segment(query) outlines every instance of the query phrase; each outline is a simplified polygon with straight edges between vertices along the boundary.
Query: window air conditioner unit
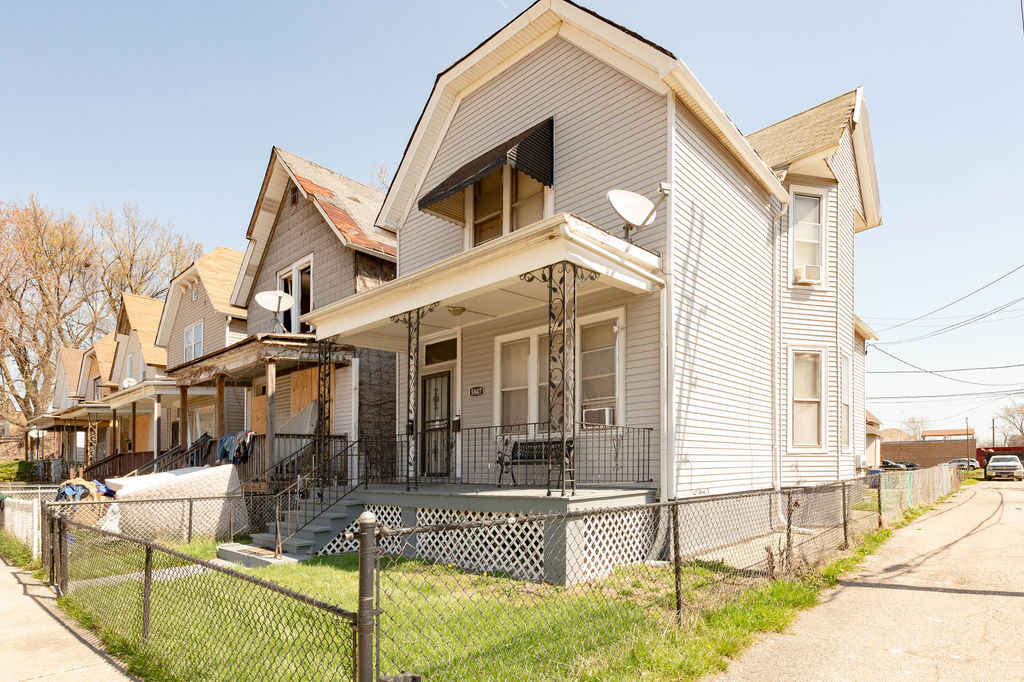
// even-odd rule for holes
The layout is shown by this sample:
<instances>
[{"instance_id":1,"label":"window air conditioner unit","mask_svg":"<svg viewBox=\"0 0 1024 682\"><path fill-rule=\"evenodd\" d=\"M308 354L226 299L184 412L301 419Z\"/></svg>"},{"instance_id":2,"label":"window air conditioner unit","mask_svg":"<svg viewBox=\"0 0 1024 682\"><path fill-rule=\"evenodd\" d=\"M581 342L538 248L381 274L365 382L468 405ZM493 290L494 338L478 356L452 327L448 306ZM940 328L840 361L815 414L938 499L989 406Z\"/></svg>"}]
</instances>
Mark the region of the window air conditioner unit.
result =
<instances>
[{"instance_id":1,"label":"window air conditioner unit","mask_svg":"<svg viewBox=\"0 0 1024 682\"><path fill-rule=\"evenodd\" d=\"M590 425L614 425L614 408L608 407L592 408L583 410L583 423Z\"/></svg>"},{"instance_id":2,"label":"window air conditioner unit","mask_svg":"<svg viewBox=\"0 0 1024 682\"><path fill-rule=\"evenodd\" d=\"M794 273L794 283L800 285L815 285L820 283L821 279L820 266L812 265L796 267Z\"/></svg>"}]
</instances>

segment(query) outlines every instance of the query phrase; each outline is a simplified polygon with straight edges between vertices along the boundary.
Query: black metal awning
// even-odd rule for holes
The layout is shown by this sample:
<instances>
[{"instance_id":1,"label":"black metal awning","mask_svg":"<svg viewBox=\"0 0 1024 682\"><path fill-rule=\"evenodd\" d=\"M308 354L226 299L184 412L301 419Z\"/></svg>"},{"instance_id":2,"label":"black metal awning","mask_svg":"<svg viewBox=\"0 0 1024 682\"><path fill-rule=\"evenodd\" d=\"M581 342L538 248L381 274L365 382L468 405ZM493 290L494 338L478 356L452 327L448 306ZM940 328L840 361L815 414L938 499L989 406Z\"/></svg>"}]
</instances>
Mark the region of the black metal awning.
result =
<instances>
[{"instance_id":1,"label":"black metal awning","mask_svg":"<svg viewBox=\"0 0 1024 682\"><path fill-rule=\"evenodd\" d=\"M418 205L419 210L434 208L433 211L462 224L461 202L454 203L445 201L502 166L509 165L549 187L553 185L553 119L549 118L462 166L437 186L420 198Z\"/></svg>"}]
</instances>

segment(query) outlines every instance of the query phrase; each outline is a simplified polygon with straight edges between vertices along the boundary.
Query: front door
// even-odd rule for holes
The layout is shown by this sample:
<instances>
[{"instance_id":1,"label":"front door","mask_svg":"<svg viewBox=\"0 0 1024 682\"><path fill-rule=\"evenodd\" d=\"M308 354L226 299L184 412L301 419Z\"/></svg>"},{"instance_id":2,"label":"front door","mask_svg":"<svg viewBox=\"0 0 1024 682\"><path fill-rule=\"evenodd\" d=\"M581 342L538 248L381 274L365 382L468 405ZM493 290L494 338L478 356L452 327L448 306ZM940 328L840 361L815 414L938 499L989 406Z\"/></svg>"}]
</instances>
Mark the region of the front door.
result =
<instances>
[{"instance_id":1,"label":"front door","mask_svg":"<svg viewBox=\"0 0 1024 682\"><path fill-rule=\"evenodd\" d=\"M422 435L420 445L420 474L429 477L447 477L450 473L452 446L451 421L451 371L424 376L422 395Z\"/></svg>"}]
</instances>

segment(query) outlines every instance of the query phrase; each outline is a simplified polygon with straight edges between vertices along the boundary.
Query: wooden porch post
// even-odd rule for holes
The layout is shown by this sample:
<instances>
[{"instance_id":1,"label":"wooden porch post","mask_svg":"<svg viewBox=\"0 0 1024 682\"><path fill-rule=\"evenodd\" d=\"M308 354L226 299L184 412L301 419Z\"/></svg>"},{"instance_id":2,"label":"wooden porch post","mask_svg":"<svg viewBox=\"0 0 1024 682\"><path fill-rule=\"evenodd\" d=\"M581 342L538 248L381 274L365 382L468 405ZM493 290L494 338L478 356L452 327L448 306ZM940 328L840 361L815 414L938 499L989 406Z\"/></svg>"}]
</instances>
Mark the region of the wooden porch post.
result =
<instances>
[{"instance_id":1,"label":"wooden porch post","mask_svg":"<svg viewBox=\"0 0 1024 682\"><path fill-rule=\"evenodd\" d=\"M154 417L152 422L152 426L154 430L154 459L158 458L161 453L161 404L159 394L154 396Z\"/></svg>"},{"instance_id":2,"label":"wooden porch post","mask_svg":"<svg viewBox=\"0 0 1024 682\"><path fill-rule=\"evenodd\" d=\"M215 420L215 433L218 440L226 434L226 412L225 389L225 375L219 373L216 378Z\"/></svg>"},{"instance_id":3,"label":"wooden porch post","mask_svg":"<svg viewBox=\"0 0 1024 682\"><path fill-rule=\"evenodd\" d=\"M130 450L134 452L139 452L139 446L137 438L137 402L133 401L131 405L131 421L130 430L131 446Z\"/></svg>"},{"instance_id":4,"label":"wooden porch post","mask_svg":"<svg viewBox=\"0 0 1024 682\"><path fill-rule=\"evenodd\" d=\"M276 430L275 409L276 387L276 361L272 359L266 359L266 406L266 447L267 465L276 463Z\"/></svg>"},{"instance_id":5,"label":"wooden porch post","mask_svg":"<svg viewBox=\"0 0 1024 682\"><path fill-rule=\"evenodd\" d=\"M115 454L120 450L116 433L117 429L117 410L112 408L112 415L108 435L108 440L109 450L108 455Z\"/></svg>"},{"instance_id":6,"label":"wooden porch post","mask_svg":"<svg viewBox=\"0 0 1024 682\"><path fill-rule=\"evenodd\" d=\"M188 439L188 390L187 386L179 386L180 402L179 435L179 447L186 448L189 446Z\"/></svg>"}]
</instances>

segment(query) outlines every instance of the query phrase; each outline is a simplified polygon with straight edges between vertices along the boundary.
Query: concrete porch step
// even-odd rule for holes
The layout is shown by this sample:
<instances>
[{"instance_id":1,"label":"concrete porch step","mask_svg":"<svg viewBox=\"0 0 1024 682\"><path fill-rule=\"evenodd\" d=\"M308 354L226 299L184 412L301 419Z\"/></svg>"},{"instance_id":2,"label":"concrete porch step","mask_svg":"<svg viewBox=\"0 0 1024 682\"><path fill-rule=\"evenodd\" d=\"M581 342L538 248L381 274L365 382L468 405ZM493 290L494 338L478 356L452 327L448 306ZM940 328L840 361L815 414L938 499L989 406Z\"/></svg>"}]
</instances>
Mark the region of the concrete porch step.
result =
<instances>
[{"instance_id":1,"label":"concrete porch step","mask_svg":"<svg viewBox=\"0 0 1024 682\"><path fill-rule=\"evenodd\" d=\"M279 557L275 557L273 549L252 545L236 543L225 543L217 547L218 563L225 562L230 564L226 567L233 568L235 564L250 567L259 567L271 565L296 564L305 557L294 554L284 553Z\"/></svg>"},{"instance_id":2,"label":"concrete porch step","mask_svg":"<svg viewBox=\"0 0 1024 682\"><path fill-rule=\"evenodd\" d=\"M301 559L309 558L315 550L316 544L313 540L299 537L292 537L282 541L282 551L296 556ZM253 545L267 549L273 552L276 541L276 535L273 533L260 533L252 536Z\"/></svg>"}]
</instances>

